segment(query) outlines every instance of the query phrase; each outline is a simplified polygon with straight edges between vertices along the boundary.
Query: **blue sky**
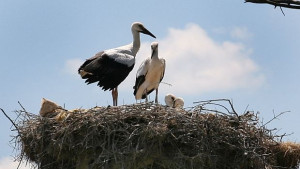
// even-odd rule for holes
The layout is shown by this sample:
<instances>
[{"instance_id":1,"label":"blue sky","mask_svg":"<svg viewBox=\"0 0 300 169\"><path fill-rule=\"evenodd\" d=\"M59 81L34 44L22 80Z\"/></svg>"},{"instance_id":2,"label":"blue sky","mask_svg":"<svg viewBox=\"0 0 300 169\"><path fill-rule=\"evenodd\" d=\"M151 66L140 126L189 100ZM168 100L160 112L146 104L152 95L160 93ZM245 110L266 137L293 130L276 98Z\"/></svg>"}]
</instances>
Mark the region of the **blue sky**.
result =
<instances>
[{"instance_id":1,"label":"blue sky","mask_svg":"<svg viewBox=\"0 0 300 169\"><path fill-rule=\"evenodd\" d=\"M300 34L296 31L300 30L300 10L283 9L286 15L282 15L280 9L275 9L271 6L246 3L242 0L218 1L210 1L202 2L194 0L183 2L178 0L166 1L155 0L144 2L136 0L128 1L110 1L104 2L93 0L87 2L81 1L44 1L30 0L24 1L18 0L8 1L0 0L0 58L1 62L0 71L1 80L0 87L0 108L4 109L10 116L15 117L13 111L20 108L18 101L30 112L37 114L43 97L54 101L68 109L79 108L90 108L96 106L106 106L112 103L110 92L104 92L95 85L85 85L76 71L79 64L99 51L131 43L132 39L130 28L132 22L141 21L158 39L154 39L145 35L141 35L142 46L137 56L135 68L124 82L119 87L119 103L130 104L135 103L132 88L137 68L144 59L150 56L150 43L155 40L159 42L159 57L165 57L167 66L164 82L172 84L172 86L161 84L159 100L163 105L164 94L171 93L184 98L186 107L193 106L194 101L223 98L232 99L237 110L242 113L248 105L248 110L259 111L262 119L266 122L273 117L273 112L277 114L283 111L291 111L271 123L268 128L279 128L279 134L288 133L294 133L284 139L299 142L300 138L299 116L300 56ZM14 133L10 131L11 123L1 114L0 119L0 169L15 168L10 161L13 150L8 143ZM155 99L153 93L150 99Z\"/></svg>"}]
</instances>

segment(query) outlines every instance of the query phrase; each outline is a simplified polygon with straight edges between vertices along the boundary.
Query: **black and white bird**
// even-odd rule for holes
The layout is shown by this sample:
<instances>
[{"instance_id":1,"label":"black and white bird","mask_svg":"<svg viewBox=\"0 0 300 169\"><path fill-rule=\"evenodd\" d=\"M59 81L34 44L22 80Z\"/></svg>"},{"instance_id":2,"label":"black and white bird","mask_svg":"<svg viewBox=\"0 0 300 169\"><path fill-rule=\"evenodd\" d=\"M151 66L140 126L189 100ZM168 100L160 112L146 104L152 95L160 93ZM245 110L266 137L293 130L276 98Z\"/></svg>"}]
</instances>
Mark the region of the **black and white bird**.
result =
<instances>
[{"instance_id":1,"label":"black and white bird","mask_svg":"<svg viewBox=\"0 0 300 169\"><path fill-rule=\"evenodd\" d=\"M152 42L151 45L152 52L151 56L152 57L147 59L142 63L137 72L135 85L134 88L134 93L136 100L145 99L148 101L147 99L147 95L149 95L155 88L156 92L155 103L158 103L158 87L164 76L166 64L165 63L165 59L159 58L158 57L158 43L156 42Z\"/></svg>"},{"instance_id":2,"label":"black and white bird","mask_svg":"<svg viewBox=\"0 0 300 169\"><path fill-rule=\"evenodd\" d=\"M104 91L108 90L112 90L113 104L115 106L117 106L118 92L117 86L126 78L133 68L135 64L135 57L140 47L140 33L143 33L152 36L153 38L157 38L153 34L144 27L142 23L138 22L134 22L131 27L133 38L133 42L130 44L116 48L105 50L98 53L94 56L87 60L82 64L78 70L78 72L88 85L95 82L98 82L98 86L102 88Z\"/></svg>"}]
</instances>

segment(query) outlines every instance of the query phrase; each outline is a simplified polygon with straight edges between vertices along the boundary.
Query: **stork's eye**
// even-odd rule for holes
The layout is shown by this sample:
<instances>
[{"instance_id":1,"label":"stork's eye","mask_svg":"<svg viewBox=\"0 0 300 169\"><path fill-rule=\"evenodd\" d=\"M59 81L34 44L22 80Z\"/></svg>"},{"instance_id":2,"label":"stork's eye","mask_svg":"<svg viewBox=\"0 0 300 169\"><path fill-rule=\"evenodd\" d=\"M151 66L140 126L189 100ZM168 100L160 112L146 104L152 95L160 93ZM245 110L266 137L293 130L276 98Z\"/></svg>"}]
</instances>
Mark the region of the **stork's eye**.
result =
<instances>
[{"instance_id":1,"label":"stork's eye","mask_svg":"<svg viewBox=\"0 0 300 169\"><path fill-rule=\"evenodd\" d=\"M138 25L138 28L139 30L143 30L144 29L142 25Z\"/></svg>"}]
</instances>

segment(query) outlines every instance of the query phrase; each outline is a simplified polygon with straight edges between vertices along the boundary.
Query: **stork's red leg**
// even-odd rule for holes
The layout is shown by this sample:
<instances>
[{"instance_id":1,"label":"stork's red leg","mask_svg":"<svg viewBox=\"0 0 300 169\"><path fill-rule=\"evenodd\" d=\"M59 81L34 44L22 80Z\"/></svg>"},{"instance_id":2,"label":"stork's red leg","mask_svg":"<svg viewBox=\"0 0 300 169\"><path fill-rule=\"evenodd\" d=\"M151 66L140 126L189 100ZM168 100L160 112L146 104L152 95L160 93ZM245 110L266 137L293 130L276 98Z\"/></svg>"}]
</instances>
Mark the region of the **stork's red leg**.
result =
<instances>
[{"instance_id":1,"label":"stork's red leg","mask_svg":"<svg viewBox=\"0 0 300 169\"><path fill-rule=\"evenodd\" d=\"M118 102L118 88L116 86L115 90L116 94L115 99L115 106L117 106Z\"/></svg>"},{"instance_id":2,"label":"stork's red leg","mask_svg":"<svg viewBox=\"0 0 300 169\"><path fill-rule=\"evenodd\" d=\"M117 87L113 89L112 90L112 94L113 102L113 106L117 106L118 92Z\"/></svg>"},{"instance_id":3,"label":"stork's red leg","mask_svg":"<svg viewBox=\"0 0 300 169\"><path fill-rule=\"evenodd\" d=\"M156 92L155 103L158 103L158 89L157 87Z\"/></svg>"}]
</instances>

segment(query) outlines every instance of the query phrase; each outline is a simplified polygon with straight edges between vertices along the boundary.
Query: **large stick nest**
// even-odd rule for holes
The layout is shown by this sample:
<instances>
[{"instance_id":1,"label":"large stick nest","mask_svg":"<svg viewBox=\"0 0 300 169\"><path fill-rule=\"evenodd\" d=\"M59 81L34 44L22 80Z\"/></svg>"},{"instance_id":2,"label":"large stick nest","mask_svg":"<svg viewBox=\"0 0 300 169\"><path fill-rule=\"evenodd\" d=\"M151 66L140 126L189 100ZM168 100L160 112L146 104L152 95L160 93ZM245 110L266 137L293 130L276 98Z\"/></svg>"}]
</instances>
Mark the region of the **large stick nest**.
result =
<instances>
[{"instance_id":1,"label":"large stick nest","mask_svg":"<svg viewBox=\"0 0 300 169\"><path fill-rule=\"evenodd\" d=\"M18 134L15 138L21 149L19 157L35 163L37 168L48 169L71 169L75 168L106 169L117 169L121 168L128 169L181 169L185 168L190 169L194 168L201 169L249 169L298 168L300 152L300 145L293 143L281 143L277 137L260 122L256 113L248 111L238 116L229 100L230 109L218 102L226 100L198 102L196 107L188 109L176 109L150 103L127 105L116 107L97 107L87 110L79 109L71 111L64 111L69 114L62 120L30 114L23 110L19 111L22 116L21 120L17 121ZM217 109L209 109L212 104ZM223 109L217 111L218 107Z\"/></svg>"}]
</instances>

